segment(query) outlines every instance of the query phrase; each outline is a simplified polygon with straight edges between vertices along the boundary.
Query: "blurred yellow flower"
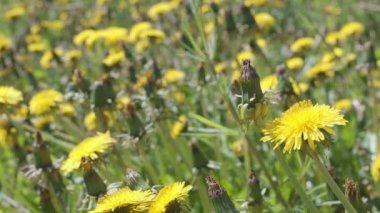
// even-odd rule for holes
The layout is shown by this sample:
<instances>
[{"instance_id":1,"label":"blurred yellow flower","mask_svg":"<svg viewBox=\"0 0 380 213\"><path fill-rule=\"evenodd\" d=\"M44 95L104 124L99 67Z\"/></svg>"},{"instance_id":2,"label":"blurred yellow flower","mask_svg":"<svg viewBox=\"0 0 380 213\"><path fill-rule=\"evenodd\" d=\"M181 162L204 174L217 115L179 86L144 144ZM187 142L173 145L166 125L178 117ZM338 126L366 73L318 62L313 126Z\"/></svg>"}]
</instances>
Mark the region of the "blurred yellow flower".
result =
<instances>
[{"instance_id":1,"label":"blurred yellow flower","mask_svg":"<svg viewBox=\"0 0 380 213\"><path fill-rule=\"evenodd\" d=\"M232 150L235 154L238 157L242 157L243 155L243 142L242 140L238 140L234 142L233 142L232 146Z\"/></svg>"},{"instance_id":2,"label":"blurred yellow flower","mask_svg":"<svg viewBox=\"0 0 380 213\"><path fill-rule=\"evenodd\" d=\"M91 112L87 114L84 119L84 123L87 130L92 131L96 129L97 127L96 119L96 115L95 112ZM114 118L113 114L109 111L104 111L103 113L106 119L107 123L107 127L109 128L113 126L114 124Z\"/></svg>"},{"instance_id":3,"label":"blurred yellow flower","mask_svg":"<svg viewBox=\"0 0 380 213\"><path fill-rule=\"evenodd\" d=\"M41 26L49 30L56 31L62 30L64 27L65 26L65 22L61 20L45 20L41 22Z\"/></svg>"},{"instance_id":4,"label":"blurred yellow flower","mask_svg":"<svg viewBox=\"0 0 380 213\"><path fill-rule=\"evenodd\" d=\"M144 212L148 211L148 209L153 200L154 196L153 192L147 191L142 191L132 190L126 187L114 192L106 195L98 200L95 210L90 211L90 213L94 213L117 212L118 209L122 212Z\"/></svg>"},{"instance_id":5,"label":"blurred yellow flower","mask_svg":"<svg viewBox=\"0 0 380 213\"><path fill-rule=\"evenodd\" d=\"M75 50L71 50L65 53L64 60L69 62L79 58L83 55L82 54L80 50L74 49Z\"/></svg>"},{"instance_id":6,"label":"blurred yellow flower","mask_svg":"<svg viewBox=\"0 0 380 213\"><path fill-rule=\"evenodd\" d=\"M325 53L324 54L322 57L321 61L322 63L326 63L331 62L338 58L342 57L344 53L343 50L344 49L338 48L337 47L332 50L332 51Z\"/></svg>"},{"instance_id":7,"label":"blurred yellow flower","mask_svg":"<svg viewBox=\"0 0 380 213\"><path fill-rule=\"evenodd\" d=\"M340 38L340 32L338 31L333 31L335 32L331 32L327 34L325 38L325 42L330 45L335 45L339 42Z\"/></svg>"},{"instance_id":8,"label":"blurred yellow flower","mask_svg":"<svg viewBox=\"0 0 380 213\"><path fill-rule=\"evenodd\" d=\"M75 109L73 105L69 103L64 103L60 105L59 110L61 114L68 117L72 117L75 111Z\"/></svg>"},{"instance_id":9,"label":"blurred yellow flower","mask_svg":"<svg viewBox=\"0 0 380 213\"><path fill-rule=\"evenodd\" d=\"M164 75L163 78L163 84L165 85L177 82L183 80L185 77L185 73L182 71L175 69L168 69Z\"/></svg>"},{"instance_id":10,"label":"blurred yellow flower","mask_svg":"<svg viewBox=\"0 0 380 213\"><path fill-rule=\"evenodd\" d=\"M8 144L9 139L9 135L7 129L0 127L0 145L2 146L6 146L4 145Z\"/></svg>"},{"instance_id":11,"label":"blurred yellow flower","mask_svg":"<svg viewBox=\"0 0 380 213\"><path fill-rule=\"evenodd\" d=\"M239 52L237 55L237 59L238 63L242 63L243 61L243 60L247 59L252 60L255 58L254 54L250 51L241 51L243 52Z\"/></svg>"},{"instance_id":12,"label":"blurred yellow flower","mask_svg":"<svg viewBox=\"0 0 380 213\"><path fill-rule=\"evenodd\" d=\"M173 139L177 138L183 131L185 128L187 124L187 119L185 115L180 115L178 119L174 124L171 129L170 134Z\"/></svg>"},{"instance_id":13,"label":"blurred yellow flower","mask_svg":"<svg viewBox=\"0 0 380 213\"><path fill-rule=\"evenodd\" d=\"M380 181L380 153L377 157L377 158L373 163L371 167L371 174L375 182L376 180L376 182Z\"/></svg>"},{"instance_id":14,"label":"blurred yellow flower","mask_svg":"<svg viewBox=\"0 0 380 213\"><path fill-rule=\"evenodd\" d=\"M19 102L23 100L23 97L21 91L9 86L0 86L0 104L4 104L15 105L19 103Z\"/></svg>"},{"instance_id":15,"label":"blurred yellow flower","mask_svg":"<svg viewBox=\"0 0 380 213\"><path fill-rule=\"evenodd\" d=\"M53 115L41 115L43 116L39 116L33 119L32 122L33 126L37 129L42 129L44 128L55 121L55 119Z\"/></svg>"},{"instance_id":16,"label":"blurred yellow flower","mask_svg":"<svg viewBox=\"0 0 380 213\"><path fill-rule=\"evenodd\" d=\"M349 99L339 99L341 100L337 100L334 105L335 108L341 110L345 110L347 111L351 109L352 105L351 100Z\"/></svg>"},{"instance_id":17,"label":"blurred yellow flower","mask_svg":"<svg viewBox=\"0 0 380 213\"><path fill-rule=\"evenodd\" d=\"M329 4L324 7L324 11L328 14L332 15L336 15L336 16L341 14L341 8L338 6L330 4Z\"/></svg>"},{"instance_id":18,"label":"blurred yellow flower","mask_svg":"<svg viewBox=\"0 0 380 213\"><path fill-rule=\"evenodd\" d=\"M255 18L256 23L261 30L266 31L270 29L274 24L275 23L275 19L269 13L261 12L262 13L258 13L254 16Z\"/></svg>"},{"instance_id":19,"label":"blurred yellow flower","mask_svg":"<svg viewBox=\"0 0 380 213\"><path fill-rule=\"evenodd\" d=\"M265 39L261 38L257 38L256 41L257 45L261 48L265 48L267 45L267 43Z\"/></svg>"},{"instance_id":20,"label":"blurred yellow flower","mask_svg":"<svg viewBox=\"0 0 380 213\"><path fill-rule=\"evenodd\" d=\"M22 105L16 108L14 113L11 115L11 119L15 121L21 121L25 120L28 116L28 112L29 112L27 105L22 104Z\"/></svg>"},{"instance_id":21,"label":"blurred yellow flower","mask_svg":"<svg viewBox=\"0 0 380 213\"><path fill-rule=\"evenodd\" d=\"M267 4L268 0L244 0L244 5L248 7L253 6L261 6Z\"/></svg>"},{"instance_id":22,"label":"blurred yellow flower","mask_svg":"<svg viewBox=\"0 0 380 213\"><path fill-rule=\"evenodd\" d=\"M93 160L96 160L99 156L100 153L104 153L106 149L116 143L116 139L112 138L109 132L103 133L98 132L97 135L90 137L86 138L82 141L75 147L71 150L66 159L62 164L60 168L64 175L66 175L80 167L82 157L88 157Z\"/></svg>"},{"instance_id":23,"label":"blurred yellow flower","mask_svg":"<svg viewBox=\"0 0 380 213\"><path fill-rule=\"evenodd\" d=\"M29 109L31 113L31 114L40 115L44 113L49 112L53 109L51 108L57 107L59 103L63 101L63 95L59 92L53 89L46 89L39 92L32 97L29 103Z\"/></svg>"},{"instance_id":24,"label":"blurred yellow flower","mask_svg":"<svg viewBox=\"0 0 380 213\"><path fill-rule=\"evenodd\" d=\"M40 63L41 67L46 69L51 67L51 64L55 56L58 57L63 56L64 53L62 49L60 48L56 48L52 50L49 50L45 51L40 60Z\"/></svg>"},{"instance_id":25,"label":"blurred yellow flower","mask_svg":"<svg viewBox=\"0 0 380 213\"><path fill-rule=\"evenodd\" d=\"M308 90L309 86L307 83L302 82L298 82L292 78L290 76L289 78L290 83L291 81L292 88L293 90L296 95L300 95L302 93L306 92Z\"/></svg>"},{"instance_id":26,"label":"blurred yellow flower","mask_svg":"<svg viewBox=\"0 0 380 213\"><path fill-rule=\"evenodd\" d=\"M16 5L12 8L6 11L4 15L5 19L10 20L12 20L18 17L25 15L27 11L26 12L26 7L23 5L20 4Z\"/></svg>"},{"instance_id":27,"label":"blurred yellow flower","mask_svg":"<svg viewBox=\"0 0 380 213\"><path fill-rule=\"evenodd\" d=\"M73 40L74 44L79 45L85 44L87 39L95 35L93 34L96 34L96 31L91 29L87 29L82 31L81 32L76 35L75 35Z\"/></svg>"},{"instance_id":28,"label":"blurred yellow flower","mask_svg":"<svg viewBox=\"0 0 380 213\"><path fill-rule=\"evenodd\" d=\"M334 76L334 72L333 70L335 66L335 63L331 62L327 62L329 63L319 63L315 65L308 70L307 69L306 76L307 78L311 78L326 77L332 77Z\"/></svg>"},{"instance_id":29,"label":"blurred yellow flower","mask_svg":"<svg viewBox=\"0 0 380 213\"><path fill-rule=\"evenodd\" d=\"M347 23L343 26L342 27L339 32L340 34L340 38L343 40L347 39L351 37L360 35L361 34L365 31L365 29L364 25L359 22L351 22Z\"/></svg>"},{"instance_id":30,"label":"blurred yellow flower","mask_svg":"<svg viewBox=\"0 0 380 213\"><path fill-rule=\"evenodd\" d=\"M221 73L226 71L227 65L225 62L220 62L214 65L214 69L216 73Z\"/></svg>"},{"instance_id":31,"label":"blurred yellow flower","mask_svg":"<svg viewBox=\"0 0 380 213\"><path fill-rule=\"evenodd\" d=\"M3 34L0 33L0 52L4 50L10 49L12 45L12 40L8 37Z\"/></svg>"},{"instance_id":32,"label":"blurred yellow flower","mask_svg":"<svg viewBox=\"0 0 380 213\"><path fill-rule=\"evenodd\" d=\"M177 91L174 92L174 97L175 101L179 104L183 104L184 103L186 99L186 96L183 92Z\"/></svg>"},{"instance_id":33,"label":"blurred yellow flower","mask_svg":"<svg viewBox=\"0 0 380 213\"><path fill-rule=\"evenodd\" d=\"M147 12L148 15L151 19L156 20L161 16L166 14L174 10L178 7L178 3L174 1L169 1L167 2L160 2L150 7Z\"/></svg>"},{"instance_id":34,"label":"blurred yellow flower","mask_svg":"<svg viewBox=\"0 0 380 213\"><path fill-rule=\"evenodd\" d=\"M185 182L176 182L167 185L162 189L160 191L156 197L155 196L154 201L151 206L149 210L149 213L162 213L166 212L167 208L173 210L170 212L181 212L181 207L186 204L186 199L188 196L189 191L192 189L192 185L185 186Z\"/></svg>"},{"instance_id":35,"label":"blurred yellow flower","mask_svg":"<svg viewBox=\"0 0 380 213\"><path fill-rule=\"evenodd\" d=\"M110 67L121 63L122 62L126 60L125 54L123 50L119 50L121 51L116 51L111 53L104 59L103 60L103 64Z\"/></svg>"},{"instance_id":36,"label":"blurred yellow flower","mask_svg":"<svg viewBox=\"0 0 380 213\"><path fill-rule=\"evenodd\" d=\"M138 38L139 40L141 36L141 33L147 30L152 28L152 26L150 22L141 22L134 24L130 30L128 37L129 37L129 42L133 43L137 42Z\"/></svg>"},{"instance_id":37,"label":"blurred yellow flower","mask_svg":"<svg viewBox=\"0 0 380 213\"><path fill-rule=\"evenodd\" d=\"M27 45L28 52L40 52L45 51L48 47L46 43L44 42L35 42L37 43L32 43L28 44L28 47ZM46 59L45 58L43 63L46 64L45 60L48 61L48 59L51 59L49 58ZM49 57L47 56L46 56L44 57Z\"/></svg>"},{"instance_id":38,"label":"blurred yellow flower","mask_svg":"<svg viewBox=\"0 0 380 213\"><path fill-rule=\"evenodd\" d=\"M150 43L155 44L159 43L165 38L165 34L160 30L154 29L148 29L143 31L142 31L140 35L142 39L145 39L149 41Z\"/></svg>"},{"instance_id":39,"label":"blurred yellow flower","mask_svg":"<svg viewBox=\"0 0 380 213\"><path fill-rule=\"evenodd\" d=\"M286 61L286 65L288 69L293 70L297 70L303 67L304 63L304 60L300 57L293 57L291 58Z\"/></svg>"},{"instance_id":40,"label":"blurred yellow flower","mask_svg":"<svg viewBox=\"0 0 380 213\"><path fill-rule=\"evenodd\" d=\"M265 92L269 90L272 90L276 88L278 83L278 79L276 75L274 74L272 75L270 75L263 78L262 79L260 82L260 85L263 92Z\"/></svg>"},{"instance_id":41,"label":"blurred yellow flower","mask_svg":"<svg viewBox=\"0 0 380 213\"><path fill-rule=\"evenodd\" d=\"M130 97L126 96L120 96L122 97L118 97L116 100L117 106L118 109L122 109L130 103L131 101Z\"/></svg>"},{"instance_id":42,"label":"blurred yellow flower","mask_svg":"<svg viewBox=\"0 0 380 213\"><path fill-rule=\"evenodd\" d=\"M305 101L301 101L295 104L280 116L266 126L263 130L264 136L260 139L264 142L275 143L274 149L283 144L285 144L283 151L286 152L290 152L293 150L300 150L303 145L308 145L313 151L316 147L315 142L320 143L326 142L325 139L325 134L330 134L335 135L335 131L332 127L336 125L345 125L347 121L343 117L339 112L340 111L327 105L318 105L320 104L313 105L309 99Z\"/></svg>"},{"instance_id":43,"label":"blurred yellow flower","mask_svg":"<svg viewBox=\"0 0 380 213\"><path fill-rule=\"evenodd\" d=\"M314 38L310 37L303 37L294 41L290 48L291 51L296 53L301 52L310 48L314 43Z\"/></svg>"}]
</instances>

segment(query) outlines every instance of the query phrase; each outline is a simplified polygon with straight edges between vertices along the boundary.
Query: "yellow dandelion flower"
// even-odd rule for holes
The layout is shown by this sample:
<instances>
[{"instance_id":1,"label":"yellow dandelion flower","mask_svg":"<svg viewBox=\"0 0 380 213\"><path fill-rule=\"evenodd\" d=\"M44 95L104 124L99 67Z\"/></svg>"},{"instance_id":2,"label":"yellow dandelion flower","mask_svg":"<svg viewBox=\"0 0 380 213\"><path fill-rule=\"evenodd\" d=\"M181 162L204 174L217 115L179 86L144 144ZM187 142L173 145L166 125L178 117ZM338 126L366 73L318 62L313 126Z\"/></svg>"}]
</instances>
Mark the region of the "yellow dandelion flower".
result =
<instances>
[{"instance_id":1,"label":"yellow dandelion flower","mask_svg":"<svg viewBox=\"0 0 380 213\"><path fill-rule=\"evenodd\" d=\"M2 146L6 146L4 145L8 144L9 139L8 138L10 137L8 132L7 129L3 128L0 127L0 145Z\"/></svg>"},{"instance_id":2,"label":"yellow dandelion flower","mask_svg":"<svg viewBox=\"0 0 380 213\"><path fill-rule=\"evenodd\" d=\"M28 116L28 111L29 113L27 105L22 104L22 105L16 108L14 113L11 115L11 119L17 121L24 121Z\"/></svg>"},{"instance_id":3,"label":"yellow dandelion flower","mask_svg":"<svg viewBox=\"0 0 380 213\"><path fill-rule=\"evenodd\" d=\"M300 95L302 93L306 92L308 90L309 86L307 83L302 82L298 82L292 78L290 76L289 78L290 83L291 81L292 88L293 90L296 95Z\"/></svg>"},{"instance_id":4,"label":"yellow dandelion flower","mask_svg":"<svg viewBox=\"0 0 380 213\"><path fill-rule=\"evenodd\" d=\"M128 37L129 41L129 42L133 43L137 42L138 38L139 40L140 38L141 33L147 30L152 28L152 26L150 22L141 22L134 24L130 30Z\"/></svg>"},{"instance_id":5,"label":"yellow dandelion flower","mask_svg":"<svg viewBox=\"0 0 380 213\"><path fill-rule=\"evenodd\" d=\"M310 68L306 73L306 77L312 79L310 78L325 77L332 77L334 76L334 72L333 70L335 66L335 63L331 62L327 62L329 63L319 63Z\"/></svg>"},{"instance_id":6,"label":"yellow dandelion flower","mask_svg":"<svg viewBox=\"0 0 380 213\"><path fill-rule=\"evenodd\" d=\"M32 122L33 126L37 129L42 129L46 127L50 124L54 122L55 120L55 119L53 115L41 115L43 116L38 116L38 117L33 119Z\"/></svg>"},{"instance_id":7,"label":"yellow dandelion flower","mask_svg":"<svg viewBox=\"0 0 380 213\"><path fill-rule=\"evenodd\" d=\"M256 23L260 29L265 31L270 29L275 23L275 19L269 13L261 12L262 13L258 13L254 16Z\"/></svg>"},{"instance_id":8,"label":"yellow dandelion flower","mask_svg":"<svg viewBox=\"0 0 380 213\"><path fill-rule=\"evenodd\" d=\"M286 61L286 65L288 69L293 70L297 70L303 67L304 63L304 60L300 57L293 57L291 58Z\"/></svg>"},{"instance_id":9,"label":"yellow dandelion flower","mask_svg":"<svg viewBox=\"0 0 380 213\"><path fill-rule=\"evenodd\" d=\"M255 56L254 55L251 51L241 51L243 52L239 52L237 55L237 61L240 63L244 62L242 61L246 59L253 60Z\"/></svg>"},{"instance_id":10,"label":"yellow dandelion flower","mask_svg":"<svg viewBox=\"0 0 380 213\"><path fill-rule=\"evenodd\" d=\"M96 129L97 126L96 121L96 116L95 112L91 112L87 114L84 119L84 123L87 130L91 131ZM107 121L107 127L109 128L113 126L114 124L114 115L109 111L104 111L103 113Z\"/></svg>"},{"instance_id":11,"label":"yellow dandelion flower","mask_svg":"<svg viewBox=\"0 0 380 213\"><path fill-rule=\"evenodd\" d=\"M239 70L233 70L231 75L231 79L234 83L234 81L238 81L240 79L241 75L241 71Z\"/></svg>"},{"instance_id":12,"label":"yellow dandelion flower","mask_svg":"<svg viewBox=\"0 0 380 213\"><path fill-rule=\"evenodd\" d=\"M65 22L62 20L45 20L41 22L41 26L49 30L57 31L62 30L65 26Z\"/></svg>"},{"instance_id":13,"label":"yellow dandelion flower","mask_svg":"<svg viewBox=\"0 0 380 213\"><path fill-rule=\"evenodd\" d=\"M171 1L169 2L161 2L154 5L149 8L147 12L148 15L151 19L156 20L161 16L166 14L172 11L177 8L178 4L177 2Z\"/></svg>"},{"instance_id":14,"label":"yellow dandelion flower","mask_svg":"<svg viewBox=\"0 0 380 213\"><path fill-rule=\"evenodd\" d=\"M327 105L318 105L320 104L313 105L310 100L302 101L295 104L280 116L266 126L263 130L264 136L260 139L264 142L275 143L274 149L283 144L285 144L283 151L286 152L290 152L293 150L300 150L304 143L314 150L316 146L315 142L320 143L325 142L325 134L328 133L334 135L335 133L332 127L336 125L345 125L347 121L343 117L338 110Z\"/></svg>"},{"instance_id":15,"label":"yellow dandelion flower","mask_svg":"<svg viewBox=\"0 0 380 213\"><path fill-rule=\"evenodd\" d=\"M96 136L89 137L80 142L77 146L72 149L66 159L62 164L60 170L66 175L80 167L82 157L88 157L94 160L98 158L100 153L104 153L107 148L116 143L116 139L112 138L109 132L103 133L98 132Z\"/></svg>"},{"instance_id":16,"label":"yellow dandelion flower","mask_svg":"<svg viewBox=\"0 0 380 213\"><path fill-rule=\"evenodd\" d=\"M25 6L20 4L18 5L17 5L10 9L6 11L4 15L5 19L10 20L14 19L21 16L25 15L27 11Z\"/></svg>"},{"instance_id":17,"label":"yellow dandelion flower","mask_svg":"<svg viewBox=\"0 0 380 213\"><path fill-rule=\"evenodd\" d=\"M337 101L336 101L334 105L334 108L341 110L346 110L346 111L351 109L352 105L351 100L349 99L341 99Z\"/></svg>"},{"instance_id":18,"label":"yellow dandelion flower","mask_svg":"<svg viewBox=\"0 0 380 213\"><path fill-rule=\"evenodd\" d=\"M345 58L347 59L345 60L349 63L354 62L357 58L357 57L356 53L351 52L353 53L348 53ZM378 63L378 67L380 64L380 63Z\"/></svg>"},{"instance_id":19,"label":"yellow dandelion flower","mask_svg":"<svg viewBox=\"0 0 380 213\"><path fill-rule=\"evenodd\" d=\"M149 213L158 213L171 212L173 212L168 210L174 207L175 208L179 208L185 203L188 196L189 191L192 189L192 185L185 186L185 182L176 182L171 184L167 185L162 189L160 191L154 200L149 211ZM176 209L173 211L177 212L181 209Z\"/></svg>"},{"instance_id":20,"label":"yellow dandelion flower","mask_svg":"<svg viewBox=\"0 0 380 213\"><path fill-rule=\"evenodd\" d=\"M10 49L12 45L12 40L8 37L3 34L0 33L0 51Z\"/></svg>"},{"instance_id":21,"label":"yellow dandelion flower","mask_svg":"<svg viewBox=\"0 0 380 213\"><path fill-rule=\"evenodd\" d=\"M371 174L373 178L376 182L379 181L380 181L380 156L379 154L377 158L374 162L371 167Z\"/></svg>"},{"instance_id":22,"label":"yellow dandelion flower","mask_svg":"<svg viewBox=\"0 0 380 213\"><path fill-rule=\"evenodd\" d=\"M71 50L66 53L64 58L66 62L67 61L74 61L72 60L77 59L81 57L82 55L81 51L79 50L73 49L75 50Z\"/></svg>"},{"instance_id":23,"label":"yellow dandelion flower","mask_svg":"<svg viewBox=\"0 0 380 213\"><path fill-rule=\"evenodd\" d=\"M268 0L244 0L244 5L248 7L255 6L261 6L267 4Z\"/></svg>"},{"instance_id":24,"label":"yellow dandelion flower","mask_svg":"<svg viewBox=\"0 0 380 213\"><path fill-rule=\"evenodd\" d=\"M261 38L257 38L256 41L257 45L261 48L265 48L267 45L267 43L265 39Z\"/></svg>"},{"instance_id":25,"label":"yellow dandelion flower","mask_svg":"<svg viewBox=\"0 0 380 213\"><path fill-rule=\"evenodd\" d=\"M343 56L344 52L343 49L339 48L334 48L333 51L328 52L324 53L324 55L322 57L321 62L324 63L332 62L334 60Z\"/></svg>"},{"instance_id":26,"label":"yellow dandelion flower","mask_svg":"<svg viewBox=\"0 0 380 213\"><path fill-rule=\"evenodd\" d=\"M105 45L109 47L118 44L120 41L125 42L128 40L128 31L126 28L116 27L113 26L99 31L100 37L104 39L104 41Z\"/></svg>"},{"instance_id":27,"label":"yellow dandelion flower","mask_svg":"<svg viewBox=\"0 0 380 213\"><path fill-rule=\"evenodd\" d=\"M63 95L59 92L53 89L46 89L39 92L32 97L29 103L29 107L31 114L39 115L50 111L55 107L61 102L63 101Z\"/></svg>"},{"instance_id":28,"label":"yellow dandelion flower","mask_svg":"<svg viewBox=\"0 0 380 213\"><path fill-rule=\"evenodd\" d=\"M122 62L126 59L125 54L123 50L119 51L117 51L109 54L104 60L103 58L103 64L110 67L121 63Z\"/></svg>"},{"instance_id":29,"label":"yellow dandelion flower","mask_svg":"<svg viewBox=\"0 0 380 213\"><path fill-rule=\"evenodd\" d=\"M204 30L206 34L206 35L210 35L213 31L215 28L215 23L214 21L210 21L206 23L204 29Z\"/></svg>"},{"instance_id":30,"label":"yellow dandelion flower","mask_svg":"<svg viewBox=\"0 0 380 213\"><path fill-rule=\"evenodd\" d=\"M79 45L81 45L87 42L85 41L96 33L96 31L91 29L86 29L88 30L84 30L80 32L76 35L75 35L73 40L74 44Z\"/></svg>"},{"instance_id":31,"label":"yellow dandelion flower","mask_svg":"<svg viewBox=\"0 0 380 213\"><path fill-rule=\"evenodd\" d=\"M290 49L291 51L296 53L301 52L310 48L314 43L314 38L310 37L302 37L293 42L293 43L290 47Z\"/></svg>"},{"instance_id":32,"label":"yellow dandelion flower","mask_svg":"<svg viewBox=\"0 0 380 213\"><path fill-rule=\"evenodd\" d=\"M216 73L220 73L225 72L226 68L227 68L227 64L225 62L221 62L219 63L218 63L214 65L214 69Z\"/></svg>"},{"instance_id":33,"label":"yellow dandelion flower","mask_svg":"<svg viewBox=\"0 0 380 213\"><path fill-rule=\"evenodd\" d=\"M122 189L107 195L98 200L95 210L90 211L90 213L118 212L146 212L151 204L154 197L153 193L149 191L142 191L132 190L128 188L122 188Z\"/></svg>"},{"instance_id":34,"label":"yellow dandelion flower","mask_svg":"<svg viewBox=\"0 0 380 213\"><path fill-rule=\"evenodd\" d=\"M351 37L357 36L361 34L365 31L365 29L364 25L359 22L350 22L342 26L342 27L339 32L340 34L340 38L343 40L347 39Z\"/></svg>"},{"instance_id":35,"label":"yellow dandelion flower","mask_svg":"<svg viewBox=\"0 0 380 213\"><path fill-rule=\"evenodd\" d=\"M147 40L151 43L153 44L157 44L161 42L165 37L165 33L160 30L154 29L148 29L140 33L141 39Z\"/></svg>"},{"instance_id":36,"label":"yellow dandelion flower","mask_svg":"<svg viewBox=\"0 0 380 213\"><path fill-rule=\"evenodd\" d=\"M185 115L180 115L178 119L174 124L171 129L170 134L173 139L177 138L182 132L185 129L186 125L187 119Z\"/></svg>"},{"instance_id":37,"label":"yellow dandelion flower","mask_svg":"<svg viewBox=\"0 0 380 213\"><path fill-rule=\"evenodd\" d=\"M48 45L44 42L35 42L37 43L32 43L28 44L28 47L27 45L28 52L40 52L45 51L48 47ZM46 64L46 62L43 62L43 64ZM50 59L49 60L50 62Z\"/></svg>"},{"instance_id":38,"label":"yellow dandelion flower","mask_svg":"<svg viewBox=\"0 0 380 213\"><path fill-rule=\"evenodd\" d=\"M175 101L179 104L183 104L184 103L186 99L186 95L182 92L178 91L175 91L173 95L174 95L174 97Z\"/></svg>"},{"instance_id":39,"label":"yellow dandelion flower","mask_svg":"<svg viewBox=\"0 0 380 213\"><path fill-rule=\"evenodd\" d=\"M270 90L272 90L276 88L278 83L278 79L276 75L274 74L272 75L270 75L265 77L260 81L260 85L263 92Z\"/></svg>"},{"instance_id":40,"label":"yellow dandelion flower","mask_svg":"<svg viewBox=\"0 0 380 213\"><path fill-rule=\"evenodd\" d=\"M12 87L6 86L0 86L0 104L4 104L15 105L24 99L23 98L22 93L18 90Z\"/></svg>"},{"instance_id":41,"label":"yellow dandelion flower","mask_svg":"<svg viewBox=\"0 0 380 213\"><path fill-rule=\"evenodd\" d=\"M166 85L168 84L177 82L183 80L185 77L185 73L182 71L175 69L168 69L166 73L164 74L163 79L163 84Z\"/></svg>"},{"instance_id":42,"label":"yellow dandelion flower","mask_svg":"<svg viewBox=\"0 0 380 213\"><path fill-rule=\"evenodd\" d=\"M59 110L61 114L68 117L72 117L75 111L75 109L73 105L69 103L64 103L60 105Z\"/></svg>"},{"instance_id":43,"label":"yellow dandelion flower","mask_svg":"<svg viewBox=\"0 0 380 213\"><path fill-rule=\"evenodd\" d=\"M331 32L327 34L325 38L325 42L330 45L335 45L339 42L340 38L340 32L338 31L333 31L335 32Z\"/></svg>"},{"instance_id":44,"label":"yellow dandelion flower","mask_svg":"<svg viewBox=\"0 0 380 213\"><path fill-rule=\"evenodd\" d=\"M131 98L127 96L120 96L122 97L118 97L116 100L117 106L118 109L122 109L130 103L131 103Z\"/></svg>"}]
</instances>

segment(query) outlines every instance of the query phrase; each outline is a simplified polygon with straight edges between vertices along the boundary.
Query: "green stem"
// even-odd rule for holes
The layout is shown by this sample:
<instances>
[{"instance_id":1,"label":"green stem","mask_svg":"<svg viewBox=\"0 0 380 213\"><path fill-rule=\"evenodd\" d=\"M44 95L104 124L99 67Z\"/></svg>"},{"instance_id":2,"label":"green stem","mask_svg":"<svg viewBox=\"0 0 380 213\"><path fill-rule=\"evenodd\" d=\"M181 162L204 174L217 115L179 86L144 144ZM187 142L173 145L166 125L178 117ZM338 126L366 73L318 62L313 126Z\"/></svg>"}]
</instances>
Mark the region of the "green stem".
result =
<instances>
[{"instance_id":1,"label":"green stem","mask_svg":"<svg viewBox=\"0 0 380 213\"><path fill-rule=\"evenodd\" d=\"M287 162L286 161L282 152L278 150L275 150L276 157L278 158L279 162L284 169L289 178L289 179L296 190L299 194L306 207L308 211L312 212L317 213L319 212L315 205L313 203L309 198L302 186L300 184L296 177L294 175Z\"/></svg>"},{"instance_id":2,"label":"green stem","mask_svg":"<svg viewBox=\"0 0 380 213\"><path fill-rule=\"evenodd\" d=\"M356 209L355 209L345 196L331 176L317 154L313 151L308 148L307 148L312 157L315 161L319 171L320 171L324 180L329 186L333 192L341 202L345 208L349 213L357 213Z\"/></svg>"}]
</instances>

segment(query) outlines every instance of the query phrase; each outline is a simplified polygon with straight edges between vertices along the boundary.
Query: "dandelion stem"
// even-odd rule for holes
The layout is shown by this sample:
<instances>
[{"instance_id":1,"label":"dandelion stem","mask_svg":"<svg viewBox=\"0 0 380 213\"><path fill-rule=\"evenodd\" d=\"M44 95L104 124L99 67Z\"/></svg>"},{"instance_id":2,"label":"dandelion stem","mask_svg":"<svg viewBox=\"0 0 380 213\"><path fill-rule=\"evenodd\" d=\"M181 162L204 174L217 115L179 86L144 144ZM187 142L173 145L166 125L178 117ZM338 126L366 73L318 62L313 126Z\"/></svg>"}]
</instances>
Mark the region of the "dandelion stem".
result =
<instances>
[{"instance_id":1,"label":"dandelion stem","mask_svg":"<svg viewBox=\"0 0 380 213\"><path fill-rule=\"evenodd\" d=\"M324 180L329 186L333 192L341 202L345 208L349 213L357 213L357 211L355 209L345 196L331 176L317 154L309 148L307 147L308 150L312 157L315 161L318 168L318 171L320 171Z\"/></svg>"},{"instance_id":2,"label":"dandelion stem","mask_svg":"<svg viewBox=\"0 0 380 213\"><path fill-rule=\"evenodd\" d=\"M295 188L297 192L298 192L308 211L317 213L318 212L319 212L315 205L313 203L309 198L302 186L300 184L296 177L294 175L287 162L286 161L282 152L278 150L275 150L276 157L277 157L281 165L285 170L285 171L288 176L290 181Z\"/></svg>"}]
</instances>

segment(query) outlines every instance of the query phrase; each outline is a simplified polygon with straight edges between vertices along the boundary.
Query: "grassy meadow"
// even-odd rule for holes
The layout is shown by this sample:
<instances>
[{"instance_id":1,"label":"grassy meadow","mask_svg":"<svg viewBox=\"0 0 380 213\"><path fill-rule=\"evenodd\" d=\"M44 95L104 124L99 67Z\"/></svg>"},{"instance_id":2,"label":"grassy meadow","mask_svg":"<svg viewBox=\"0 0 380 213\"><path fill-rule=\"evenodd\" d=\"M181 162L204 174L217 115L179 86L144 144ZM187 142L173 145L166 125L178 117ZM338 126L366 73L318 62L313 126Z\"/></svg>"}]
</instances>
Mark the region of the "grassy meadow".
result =
<instances>
[{"instance_id":1,"label":"grassy meadow","mask_svg":"<svg viewBox=\"0 0 380 213\"><path fill-rule=\"evenodd\" d=\"M90 0L0 0L0 213L25 212L147 212L152 213L207 212L380 212L380 3L375 0L358 1L350 0L313 1L299 0Z\"/></svg>"}]
</instances>

